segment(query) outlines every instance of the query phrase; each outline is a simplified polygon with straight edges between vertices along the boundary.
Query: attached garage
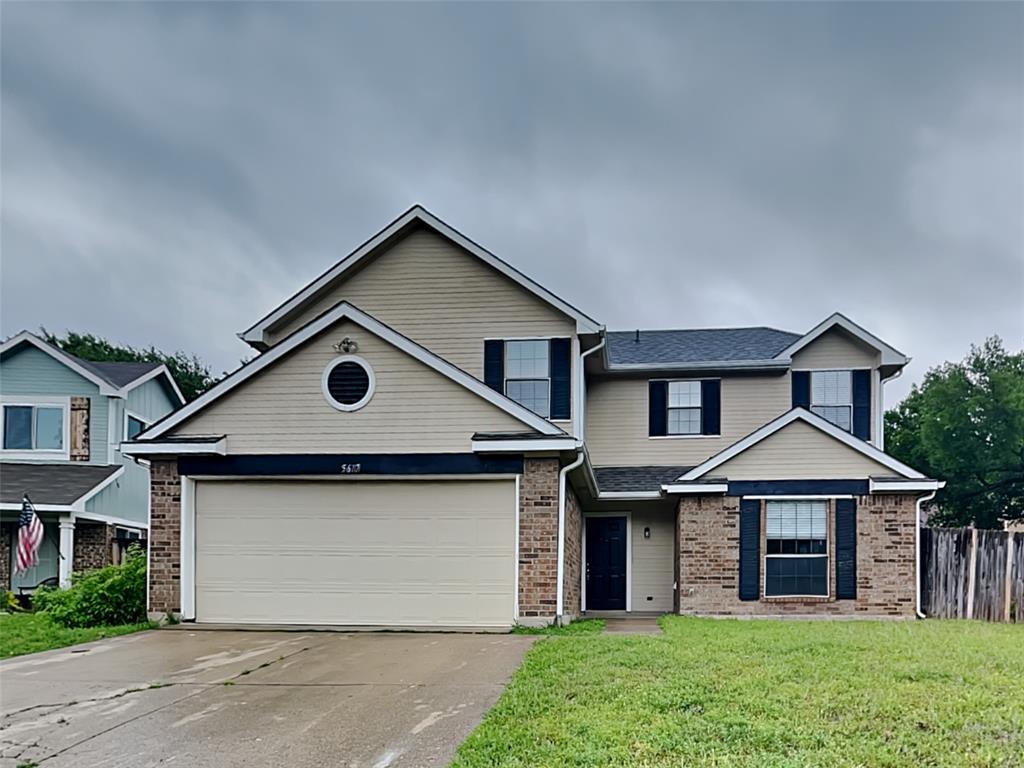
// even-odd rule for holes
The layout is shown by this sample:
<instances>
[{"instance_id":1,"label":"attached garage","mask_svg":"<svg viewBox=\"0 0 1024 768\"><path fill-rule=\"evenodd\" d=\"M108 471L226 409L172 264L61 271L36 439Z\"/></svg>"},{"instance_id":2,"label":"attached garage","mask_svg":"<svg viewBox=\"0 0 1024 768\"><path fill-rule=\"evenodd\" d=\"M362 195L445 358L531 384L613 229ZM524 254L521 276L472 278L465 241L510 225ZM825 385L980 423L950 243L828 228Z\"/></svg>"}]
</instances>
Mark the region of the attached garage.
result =
<instances>
[{"instance_id":1,"label":"attached garage","mask_svg":"<svg viewBox=\"0 0 1024 768\"><path fill-rule=\"evenodd\" d=\"M193 491L195 617L198 622L433 627L506 627L514 624L516 580L516 487L514 479L461 480L224 480L196 480Z\"/></svg>"}]
</instances>

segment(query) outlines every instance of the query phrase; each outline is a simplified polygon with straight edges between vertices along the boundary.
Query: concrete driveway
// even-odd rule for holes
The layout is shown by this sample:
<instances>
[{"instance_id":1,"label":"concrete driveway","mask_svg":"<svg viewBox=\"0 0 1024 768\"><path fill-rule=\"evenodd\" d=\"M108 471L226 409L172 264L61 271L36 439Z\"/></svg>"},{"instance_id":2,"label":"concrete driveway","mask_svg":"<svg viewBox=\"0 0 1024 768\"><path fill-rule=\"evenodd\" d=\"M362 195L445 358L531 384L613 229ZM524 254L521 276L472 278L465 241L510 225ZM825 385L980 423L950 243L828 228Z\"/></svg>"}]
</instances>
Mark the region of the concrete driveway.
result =
<instances>
[{"instance_id":1,"label":"concrete driveway","mask_svg":"<svg viewBox=\"0 0 1024 768\"><path fill-rule=\"evenodd\" d=\"M534 639L526 636L405 633L317 633L222 631L175 629L148 632L0 662L0 767L40 762L47 768L105 766L262 766L371 768L447 765L456 749L500 695Z\"/></svg>"}]
</instances>

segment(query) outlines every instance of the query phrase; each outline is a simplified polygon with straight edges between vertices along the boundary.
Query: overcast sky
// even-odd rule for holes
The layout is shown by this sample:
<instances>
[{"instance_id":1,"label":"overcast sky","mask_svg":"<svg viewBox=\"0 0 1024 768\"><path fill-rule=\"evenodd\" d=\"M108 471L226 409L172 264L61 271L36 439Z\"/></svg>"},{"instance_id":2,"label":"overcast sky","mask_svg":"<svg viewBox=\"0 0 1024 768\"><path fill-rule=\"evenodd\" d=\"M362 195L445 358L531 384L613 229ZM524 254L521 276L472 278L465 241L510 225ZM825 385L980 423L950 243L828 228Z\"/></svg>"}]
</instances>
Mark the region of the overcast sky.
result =
<instances>
[{"instance_id":1,"label":"overcast sky","mask_svg":"<svg viewBox=\"0 0 1024 768\"><path fill-rule=\"evenodd\" d=\"M23 328L90 331L122 342L195 352L219 371L233 368L248 349L235 335L416 201L613 329L765 325L803 332L837 309L915 358L902 379L886 389L890 405L929 368L995 333L1020 349L1024 327L1024 4L434 5L4 4L2 10L2 287L0 317L4 337Z\"/></svg>"}]
</instances>

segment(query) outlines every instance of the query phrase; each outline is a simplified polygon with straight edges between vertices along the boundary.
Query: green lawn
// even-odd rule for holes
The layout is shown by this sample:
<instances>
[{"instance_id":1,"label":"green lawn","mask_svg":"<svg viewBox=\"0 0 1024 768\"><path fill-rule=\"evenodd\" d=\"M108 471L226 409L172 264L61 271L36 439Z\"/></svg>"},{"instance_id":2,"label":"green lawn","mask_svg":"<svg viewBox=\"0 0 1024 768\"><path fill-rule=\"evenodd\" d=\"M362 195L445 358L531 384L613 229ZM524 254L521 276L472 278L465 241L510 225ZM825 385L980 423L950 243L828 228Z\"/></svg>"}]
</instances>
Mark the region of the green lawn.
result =
<instances>
[{"instance_id":1,"label":"green lawn","mask_svg":"<svg viewBox=\"0 0 1024 768\"><path fill-rule=\"evenodd\" d=\"M780 768L831 766L1024 766L1024 626L945 621L902 622L825 622L708 620L670 616L662 619L664 637L574 635L546 637L533 647L505 694L457 754L453 767L474 768L485 766L694 766Z\"/></svg>"},{"instance_id":2,"label":"green lawn","mask_svg":"<svg viewBox=\"0 0 1024 768\"><path fill-rule=\"evenodd\" d=\"M148 629L155 625L149 623L81 629L67 629L56 624L44 613L0 613L0 659L47 650Z\"/></svg>"}]
</instances>

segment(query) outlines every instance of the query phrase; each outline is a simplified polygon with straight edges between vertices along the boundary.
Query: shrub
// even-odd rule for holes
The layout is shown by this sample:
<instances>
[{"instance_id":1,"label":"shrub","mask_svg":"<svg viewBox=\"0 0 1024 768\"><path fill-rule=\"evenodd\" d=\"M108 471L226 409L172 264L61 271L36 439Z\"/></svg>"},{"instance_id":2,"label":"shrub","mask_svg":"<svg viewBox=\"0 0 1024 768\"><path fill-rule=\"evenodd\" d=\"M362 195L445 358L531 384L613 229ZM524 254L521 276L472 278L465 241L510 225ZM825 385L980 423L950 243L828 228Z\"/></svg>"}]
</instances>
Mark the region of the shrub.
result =
<instances>
[{"instance_id":1,"label":"shrub","mask_svg":"<svg viewBox=\"0 0 1024 768\"><path fill-rule=\"evenodd\" d=\"M121 565L111 565L98 570L73 576L71 588L66 589L42 588L33 593L33 604L36 610L44 612L58 624L68 628L80 628L138 623L146 621L146 556L142 548L133 546L128 551L126 561Z\"/></svg>"}]
</instances>

